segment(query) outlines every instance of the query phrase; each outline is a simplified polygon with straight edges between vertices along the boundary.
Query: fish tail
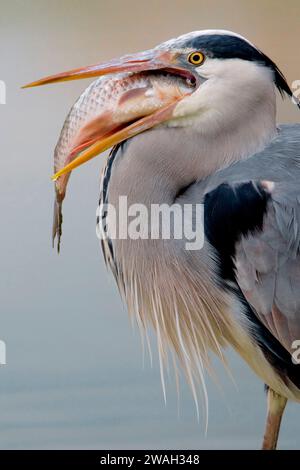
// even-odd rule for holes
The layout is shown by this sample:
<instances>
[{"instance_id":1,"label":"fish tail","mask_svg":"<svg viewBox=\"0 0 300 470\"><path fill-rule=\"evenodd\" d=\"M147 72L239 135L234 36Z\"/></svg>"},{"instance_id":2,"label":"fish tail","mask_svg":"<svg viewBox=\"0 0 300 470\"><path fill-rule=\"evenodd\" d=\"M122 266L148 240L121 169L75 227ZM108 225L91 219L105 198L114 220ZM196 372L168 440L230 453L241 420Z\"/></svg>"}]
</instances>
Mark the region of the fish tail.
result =
<instances>
[{"instance_id":1,"label":"fish tail","mask_svg":"<svg viewBox=\"0 0 300 470\"><path fill-rule=\"evenodd\" d=\"M62 208L63 199L56 189L56 195L54 203L53 223L52 234L52 243L53 249L55 245L55 239L56 241L56 245L58 254L60 251L60 247L62 232L62 225L63 221Z\"/></svg>"}]
</instances>

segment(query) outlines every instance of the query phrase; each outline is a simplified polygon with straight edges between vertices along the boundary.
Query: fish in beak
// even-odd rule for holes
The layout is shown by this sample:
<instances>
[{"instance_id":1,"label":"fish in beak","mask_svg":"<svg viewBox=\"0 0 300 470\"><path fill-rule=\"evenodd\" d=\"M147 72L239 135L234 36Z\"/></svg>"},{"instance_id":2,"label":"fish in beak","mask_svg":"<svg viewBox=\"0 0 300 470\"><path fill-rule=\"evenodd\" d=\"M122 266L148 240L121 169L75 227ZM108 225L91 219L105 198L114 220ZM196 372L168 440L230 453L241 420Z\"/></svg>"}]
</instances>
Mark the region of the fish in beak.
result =
<instances>
[{"instance_id":1,"label":"fish in beak","mask_svg":"<svg viewBox=\"0 0 300 470\"><path fill-rule=\"evenodd\" d=\"M174 110L179 102L186 96L191 94L197 86L197 79L188 68L183 67L180 62L180 53L156 49L138 54L125 56L121 59L113 60L104 64L97 64L54 75L31 83L22 88L27 88L64 81L95 77L100 77L89 86L79 98L69 113L62 130L54 155L54 175L56 195L53 230L53 241L57 235L59 249L62 221L62 203L64 199L68 181L71 171L104 151L138 134L172 119Z\"/></svg>"}]
</instances>

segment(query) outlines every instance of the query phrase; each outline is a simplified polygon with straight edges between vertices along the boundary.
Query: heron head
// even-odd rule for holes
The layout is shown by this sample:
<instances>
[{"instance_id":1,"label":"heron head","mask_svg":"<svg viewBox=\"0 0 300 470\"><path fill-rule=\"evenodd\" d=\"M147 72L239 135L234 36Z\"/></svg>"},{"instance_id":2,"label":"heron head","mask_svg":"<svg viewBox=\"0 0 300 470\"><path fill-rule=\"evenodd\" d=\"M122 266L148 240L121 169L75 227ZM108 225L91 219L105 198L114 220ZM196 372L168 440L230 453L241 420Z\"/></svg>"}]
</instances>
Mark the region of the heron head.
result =
<instances>
[{"instance_id":1,"label":"heron head","mask_svg":"<svg viewBox=\"0 0 300 470\"><path fill-rule=\"evenodd\" d=\"M276 88L282 96L285 94L291 97L292 92L284 76L274 62L249 41L240 35L227 30L204 30L186 34L176 39L168 41L157 47L161 50L174 49L181 52L179 60L194 76L199 85L194 92L179 103L174 111L175 119L171 125L193 125L199 131L203 133L219 131L224 126L228 128L235 126L242 121L245 125L250 123L255 113L270 113L275 122L276 105L275 94Z\"/></svg>"},{"instance_id":2,"label":"heron head","mask_svg":"<svg viewBox=\"0 0 300 470\"><path fill-rule=\"evenodd\" d=\"M165 100L160 109L150 113L145 104L146 94L140 93L135 96L135 110L133 115L126 109L126 122L118 121L115 115L105 116L105 131L97 133L98 139L91 141L87 140L85 128L84 138L90 145L78 145L65 166L56 173L55 178L60 177L110 147L133 136L157 125L176 126L194 125L197 130L204 133L218 131L221 125L234 126L243 118L250 120L252 111L256 109L261 102L266 102L275 118L275 88L282 94L293 95L283 75L274 63L251 43L241 36L231 32L220 30L205 30L187 34L163 43L151 50L126 56L108 62L80 68L41 79L26 86L30 87L59 82L106 75L126 74L130 77L148 73L166 73L181 80L185 80L189 88L187 92L174 97L171 92L169 101ZM124 106L132 97L132 93L119 101L119 107ZM108 119L115 123L110 127L106 125ZM103 126L103 120L97 119L97 125ZM141 112L136 113L136 100Z\"/></svg>"}]
</instances>

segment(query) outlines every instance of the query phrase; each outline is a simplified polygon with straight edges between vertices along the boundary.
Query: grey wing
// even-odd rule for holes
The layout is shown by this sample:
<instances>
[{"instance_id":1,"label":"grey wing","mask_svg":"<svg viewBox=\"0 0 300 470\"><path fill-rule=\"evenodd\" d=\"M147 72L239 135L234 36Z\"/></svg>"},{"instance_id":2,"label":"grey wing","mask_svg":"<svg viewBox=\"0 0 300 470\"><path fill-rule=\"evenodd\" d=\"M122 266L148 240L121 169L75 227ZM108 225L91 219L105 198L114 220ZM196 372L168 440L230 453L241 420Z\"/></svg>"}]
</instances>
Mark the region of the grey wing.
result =
<instances>
[{"instance_id":1,"label":"grey wing","mask_svg":"<svg viewBox=\"0 0 300 470\"><path fill-rule=\"evenodd\" d=\"M299 185L286 182L284 183L275 183L272 190L263 224L262 231L254 233L242 238L236 245L235 258L235 264L237 281L245 297L261 321L278 340L289 352L293 352L293 342L300 339L300 233L299 229L300 223L300 196Z\"/></svg>"}]
</instances>

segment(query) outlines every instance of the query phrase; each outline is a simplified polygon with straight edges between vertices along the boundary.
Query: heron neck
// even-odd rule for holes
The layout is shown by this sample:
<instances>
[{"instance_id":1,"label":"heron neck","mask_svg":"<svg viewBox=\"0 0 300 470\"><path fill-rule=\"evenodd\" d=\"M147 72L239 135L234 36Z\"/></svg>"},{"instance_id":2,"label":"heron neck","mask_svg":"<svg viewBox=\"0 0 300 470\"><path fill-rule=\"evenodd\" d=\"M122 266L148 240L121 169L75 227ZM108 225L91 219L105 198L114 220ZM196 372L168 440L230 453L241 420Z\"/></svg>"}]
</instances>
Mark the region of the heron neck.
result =
<instances>
[{"instance_id":1,"label":"heron neck","mask_svg":"<svg viewBox=\"0 0 300 470\"><path fill-rule=\"evenodd\" d=\"M262 150L276 135L276 129L275 120L268 122L261 122L256 126L250 122L248 126L238 127L230 132L226 130L215 135L204 135L189 127L171 128L158 128L139 135L127 142L117 157L112 174L110 185L115 196L126 195L131 203L172 203L178 192L195 181L199 181L219 170L237 161L245 159Z\"/></svg>"}]
</instances>

